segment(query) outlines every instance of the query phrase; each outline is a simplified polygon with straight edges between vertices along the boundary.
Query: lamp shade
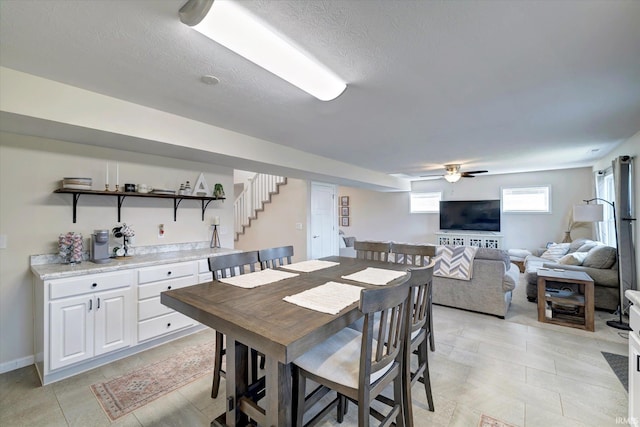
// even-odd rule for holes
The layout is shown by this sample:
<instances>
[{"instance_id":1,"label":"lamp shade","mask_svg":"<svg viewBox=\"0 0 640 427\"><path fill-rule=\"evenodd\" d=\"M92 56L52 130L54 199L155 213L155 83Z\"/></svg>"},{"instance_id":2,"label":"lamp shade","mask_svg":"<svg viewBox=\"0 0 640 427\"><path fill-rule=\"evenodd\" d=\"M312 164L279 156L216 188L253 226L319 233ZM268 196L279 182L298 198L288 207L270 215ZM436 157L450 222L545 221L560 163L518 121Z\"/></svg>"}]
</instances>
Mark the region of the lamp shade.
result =
<instances>
[{"instance_id":1,"label":"lamp shade","mask_svg":"<svg viewBox=\"0 0 640 427\"><path fill-rule=\"evenodd\" d=\"M603 221L603 204L585 204L583 205L575 205L573 209L573 218L574 222L596 222Z\"/></svg>"}]
</instances>

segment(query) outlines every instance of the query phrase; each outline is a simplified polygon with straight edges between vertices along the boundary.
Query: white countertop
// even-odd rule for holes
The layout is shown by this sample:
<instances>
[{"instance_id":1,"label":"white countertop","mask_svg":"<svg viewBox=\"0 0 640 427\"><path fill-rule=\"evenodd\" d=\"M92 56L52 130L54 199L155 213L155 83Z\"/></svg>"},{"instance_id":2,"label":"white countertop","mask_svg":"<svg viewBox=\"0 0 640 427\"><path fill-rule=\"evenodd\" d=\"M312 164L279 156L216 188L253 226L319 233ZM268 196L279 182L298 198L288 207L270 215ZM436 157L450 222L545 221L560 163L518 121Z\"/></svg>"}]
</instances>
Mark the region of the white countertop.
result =
<instances>
[{"instance_id":1,"label":"white countertop","mask_svg":"<svg viewBox=\"0 0 640 427\"><path fill-rule=\"evenodd\" d=\"M112 258L110 263L98 264L88 261L73 265L56 263L31 265L31 271L42 280L48 280L75 276L79 275L99 273L115 271L122 269L136 268L178 262L205 259L212 256L230 253L242 252L236 249L222 248L200 248L198 249L191 249L129 256L131 257Z\"/></svg>"},{"instance_id":2,"label":"white countertop","mask_svg":"<svg viewBox=\"0 0 640 427\"><path fill-rule=\"evenodd\" d=\"M626 290L625 293L625 297L629 299L632 303L638 306L640 306L640 291L632 290Z\"/></svg>"}]
</instances>

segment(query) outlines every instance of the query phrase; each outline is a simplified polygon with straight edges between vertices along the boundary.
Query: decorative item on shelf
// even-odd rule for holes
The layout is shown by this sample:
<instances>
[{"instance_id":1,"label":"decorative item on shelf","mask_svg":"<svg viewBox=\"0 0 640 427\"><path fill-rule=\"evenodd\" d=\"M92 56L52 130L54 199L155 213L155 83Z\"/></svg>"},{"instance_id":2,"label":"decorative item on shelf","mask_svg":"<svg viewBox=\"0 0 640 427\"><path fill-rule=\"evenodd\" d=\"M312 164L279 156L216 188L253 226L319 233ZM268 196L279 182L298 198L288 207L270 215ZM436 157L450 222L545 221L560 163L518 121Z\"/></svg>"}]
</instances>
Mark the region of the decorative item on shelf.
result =
<instances>
[{"instance_id":1,"label":"decorative item on shelf","mask_svg":"<svg viewBox=\"0 0 640 427\"><path fill-rule=\"evenodd\" d=\"M214 185L214 189L213 196L217 198L224 198L225 196L224 190L222 185L221 183L217 183Z\"/></svg>"},{"instance_id":2,"label":"decorative item on shelf","mask_svg":"<svg viewBox=\"0 0 640 427\"><path fill-rule=\"evenodd\" d=\"M185 187L184 190L184 194L187 195L191 195L192 193L192 189L189 181L186 181Z\"/></svg>"},{"instance_id":3,"label":"decorative item on shelf","mask_svg":"<svg viewBox=\"0 0 640 427\"><path fill-rule=\"evenodd\" d=\"M64 177L62 181L62 188L67 189L87 190L91 190L92 186L92 178L80 177Z\"/></svg>"},{"instance_id":4,"label":"decorative item on shelf","mask_svg":"<svg viewBox=\"0 0 640 427\"><path fill-rule=\"evenodd\" d=\"M123 238L123 247L114 249L117 256L128 256L129 248L128 244L129 244L132 237L135 236L135 231L130 227L123 223L123 225L118 227L114 227L112 231L115 238Z\"/></svg>"},{"instance_id":5,"label":"decorative item on shelf","mask_svg":"<svg viewBox=\"0 0 640 427\"><path fill-rule=\"evenodd\" d=\"M81 263L83 256L83 243L82 234L73 232L67 232L69 233L59 235L58 242L59 254L62 264L74 264Z\"/></svg>"},{"instance_id":6,"label":"decorative item on shelf","mask_svg":"<svg viewBox=\"0 0 640 427\"><path fill-rule=\"evenodd\" d=\"M211 193L204 177L204 173L200 173L199 177L194 186L194 189L192 194L196 196L209 196Z\"/></svg>"},{"instance_id":7,"label":"decorative item on shelf","mask_svg":"<svg viewBox=\"0 0 640 427\"><path fill-rule=\"evenodd\" d=\"M181 183L178 192L179 195L185 195L185 185Z\"/></svg>"},{"instance_id":8,"label":"decorative item on shelf","mask_svg":"<svg viewBox=\"0 0 640 427\"><path fill-rule=\"evenodd\" d=\"M212 224L213 228L211 240L210 245L211 248L220 248L220 242L217 228L220 224L220 217L218 216L214 216Z\"/></svg>"}]
</instances>

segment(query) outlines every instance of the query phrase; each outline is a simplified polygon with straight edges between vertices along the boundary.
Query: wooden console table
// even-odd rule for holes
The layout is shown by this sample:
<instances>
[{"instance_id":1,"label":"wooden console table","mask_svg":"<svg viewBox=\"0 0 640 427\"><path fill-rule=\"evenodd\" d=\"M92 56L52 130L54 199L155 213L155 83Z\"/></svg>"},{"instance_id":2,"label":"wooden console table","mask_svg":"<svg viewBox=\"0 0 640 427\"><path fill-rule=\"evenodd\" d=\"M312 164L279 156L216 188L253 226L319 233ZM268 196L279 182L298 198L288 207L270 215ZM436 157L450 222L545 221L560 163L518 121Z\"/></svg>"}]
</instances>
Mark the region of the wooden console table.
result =
<instances>
[{"instance_id":1,"label":"wooden console table","mask_svg":"<svg viewBox=\"0 0 640 427\"><path fill-rule=\"evenodd\" d=\"M586 273L577 271L549 269L539 269L537 273L538 279L537 285L538 295L538 321L548 323L594 331L594 283L591 277ZM549 282L574 284L578 286L578 292L555 291L546 287ZM574 307L576 312L568 313L564 310L555 307Z\"/></svg>"}]
</instances>

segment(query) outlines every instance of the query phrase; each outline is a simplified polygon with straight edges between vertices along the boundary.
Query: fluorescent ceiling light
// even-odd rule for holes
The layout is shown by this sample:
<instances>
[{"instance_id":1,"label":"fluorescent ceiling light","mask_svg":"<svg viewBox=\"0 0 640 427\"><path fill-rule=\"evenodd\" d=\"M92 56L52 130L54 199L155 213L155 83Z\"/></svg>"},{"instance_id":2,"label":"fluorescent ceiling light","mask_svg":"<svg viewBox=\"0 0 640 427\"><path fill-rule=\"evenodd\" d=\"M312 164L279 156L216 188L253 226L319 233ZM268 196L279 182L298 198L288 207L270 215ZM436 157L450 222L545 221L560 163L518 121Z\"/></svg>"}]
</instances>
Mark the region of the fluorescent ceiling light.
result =
<instances>
[{"instance_id":1,"label":"fluorescent ceiling light","mask_svg":"<svg viewBox=\"0 0 640 427\"><path fill-rule=\"evenodd\" d=\"M204 35L317 98L323 101L333 100L345 90L346 84L324 66L299 50L237 4L227 0L188 0L180 10L180 20Z\"/></svg>"}]
</instances>

